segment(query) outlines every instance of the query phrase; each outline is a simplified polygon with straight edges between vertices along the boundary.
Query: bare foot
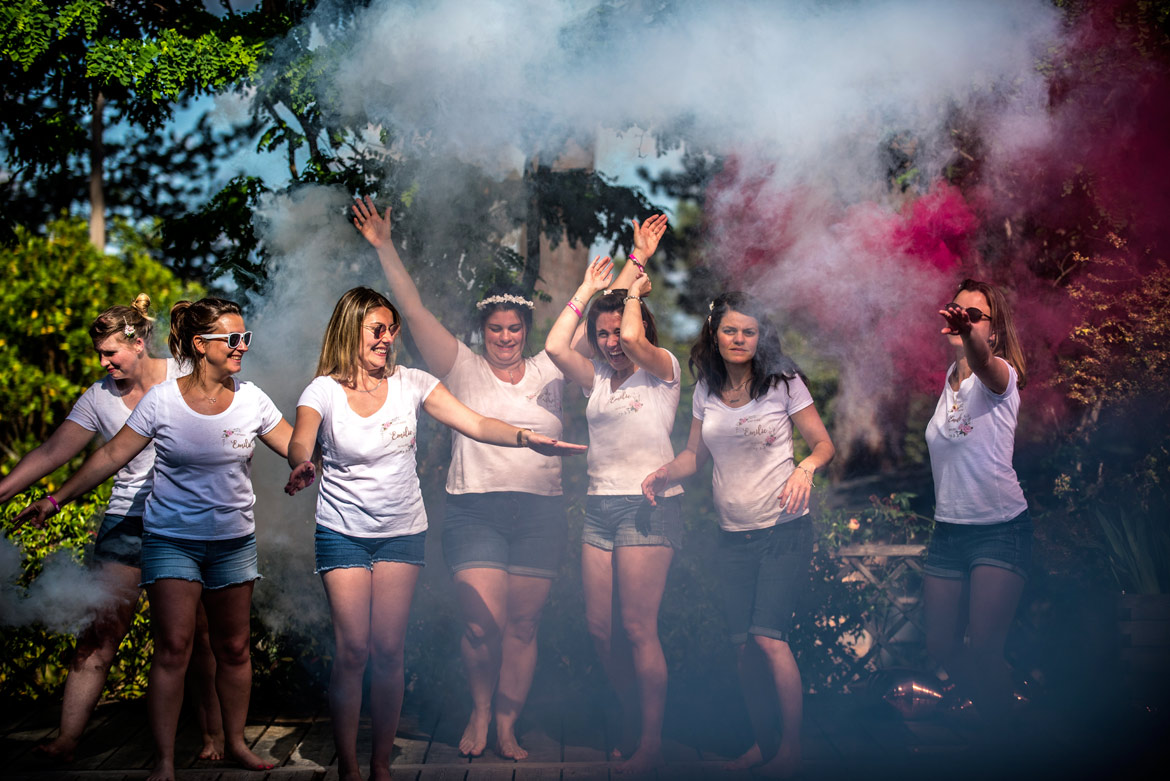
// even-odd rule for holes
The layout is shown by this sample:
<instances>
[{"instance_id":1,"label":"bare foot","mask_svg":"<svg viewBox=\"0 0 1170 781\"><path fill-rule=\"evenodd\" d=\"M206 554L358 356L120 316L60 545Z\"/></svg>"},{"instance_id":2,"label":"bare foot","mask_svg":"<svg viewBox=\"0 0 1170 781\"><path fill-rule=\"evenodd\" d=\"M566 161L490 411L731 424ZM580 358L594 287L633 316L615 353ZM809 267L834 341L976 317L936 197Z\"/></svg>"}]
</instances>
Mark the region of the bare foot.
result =
<instances>
[{"instance_id":1,"label":"bare foot","mask_svg":"<svg viewBox=\"0 0 1170 781\"><path fill-rule=\"evenodd\" d=\"M224 757L224 735L221 733L217 735L203 734L203 745L197 757L201 760L222 760Z\"/></svg>"},{"instance_id":2,"label":"bare foot","mask_svg":"<svg viewBox=\"0 0 1170 781\"><path fill-rule=\"evenodd\" d=\"M636 775L649 773L665 764L659 747L639 747L637 751L626 761L622 763L615 769L616 773L624 775Z\"/></svg>"},{"instance_id":3,"label":"bare foot","mask_svg":"<svg viewBox=\"0 0 1170 781\"><path fill-rule=\"evenodd\" d=\"M487 735L491 717L490 711L482 713L473 710L459 743L459 751L462 756L480 757L485 749L487 740Z\"/></svg>"},{"instance_id":4,"label":"bare foot","mask_svg":"<svg viewBox=\"0 0 1170 781\"><path fill-rule=\"evenodd\" d=\"M370 770L369 781L390 781L391 777L391 771L388 764L380 767L373 766L372 764Z\"/></svg>"},{"instance_id":5,"label":"bare foot","mask_svg":"<svg viewBox=\"0 0 1170 781\"><path fill-rule=\"evenodd\" d=\"M52 741L38 745L33 749L34 753L42 759L52 763L67 764L74 762L74 753L78 742L59 736Z\"/></svg>"},{"instance_id":6,"label":"bare foot","mask_svg":"<svg viewBox=\"0 0 1170 781\"><path fill-rule=\"evenodd\" d=\"M515 736L509 731L501 732L497 721L497 746L496 751L502 757L515 760L525 760L528 756L528 752L520 746Z\"/></svg>"},{"instance_id":7,"label":"bare foot","mask_svg":"<svg viewBox=\"0 0 1170 781\"><path fill-rule=\"evenodd\" d=\"M261 758L255 754L245 745L231 747L228 751L230 758L246 770L259 771L270 770L275 766L273 762Z\"/></svg>"},{"instance_id":8,"label":"bare foot","mask_svg":"<svg viewBox=\"0 0 1170 781\"><path fill-rule=\"evenodd\" d=\"M782 743L777 754L765 764L759 766L752 769L753 774L761 777L786 779L796 777L801 771L801 750L799 742L792 746L787 746Z\"/></svg>"},{"instance_id":9,"label":"bare foot","mask_svg":"<svg viewBox=\"0 0 1170 781\"><path fill-rule=\"evenodd\" d=\"M163 761L159 760L146 781L174 781L175 777L174 767L172 761Z\"/></svg>"},{"instance_id":10,"label":"bare foot","mask_svg":"<svg viewBox=\"0 0 1170 781\"><path fill-rule=\"evenodd\" d=\"M763 762L763 758L761 750L758 744L753 744L746 752L737 758L728 762L723 765L723 769L731 771L745 770L759 765Z\"/></svg>"}]
</instances>

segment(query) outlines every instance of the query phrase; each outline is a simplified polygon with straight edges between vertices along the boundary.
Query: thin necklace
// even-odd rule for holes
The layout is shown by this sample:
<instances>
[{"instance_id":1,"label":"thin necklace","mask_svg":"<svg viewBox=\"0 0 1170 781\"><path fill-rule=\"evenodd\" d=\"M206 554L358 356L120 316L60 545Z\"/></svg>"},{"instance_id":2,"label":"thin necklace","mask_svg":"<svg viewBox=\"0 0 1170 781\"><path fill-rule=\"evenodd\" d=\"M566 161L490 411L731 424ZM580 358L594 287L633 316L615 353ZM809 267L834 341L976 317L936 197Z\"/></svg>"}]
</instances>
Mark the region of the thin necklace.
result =
<instances>
[{"instance_id":1,"label":"thin necklace","mask_svg":"<svg viewBox=\"0 0 1170 781\"><path fill-rule=\"evenodd\" d=\"M378 389L384 380L384 376L379 377L378 381L372 388L366 389L362 389L357 387L357 383L355 378L355 390L362 392L367 394L372 393Z\"/></svg>"},{"instance_id":2,"label":"thin necklace","mask_svg":"<svg viewBox=\"0 0 1170 781\"><path fill-rule=\"evenodd\" d=\"M752 377L749 374L741 383L725 388L723 392L726 400L730 403L738 402L742 397L742 391ZM736 391L733 398L731 395L731 391Z\"/></svg>"}]
</instances>

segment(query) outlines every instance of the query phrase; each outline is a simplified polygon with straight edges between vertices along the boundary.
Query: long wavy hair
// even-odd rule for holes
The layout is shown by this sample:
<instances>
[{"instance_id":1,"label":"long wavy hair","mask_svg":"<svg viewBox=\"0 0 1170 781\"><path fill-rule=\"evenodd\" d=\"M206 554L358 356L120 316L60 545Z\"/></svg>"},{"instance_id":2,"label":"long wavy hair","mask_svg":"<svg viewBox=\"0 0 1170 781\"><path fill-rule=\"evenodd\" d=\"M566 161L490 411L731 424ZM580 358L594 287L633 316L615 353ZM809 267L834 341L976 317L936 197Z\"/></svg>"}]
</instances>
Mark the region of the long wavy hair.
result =
<instances>
[{"instance_id":1,"label":"long wavy hair","mask_svg":"<svg viewBox=\"0 0 1170 781\"><path fill-rule=\"evenodd\" d=\"M195 379L201 376L204 356L194 348L193 339L198 335L210 333L220 317L229 314L243 315L239 305L229 300L213 297L207 297L194 302L186 300L177 302L170 310L170 331L168 339L168 345L173 356L180 361L190 365Z\"/></svg>"},{"instance_id":2,"label":"long wavy hair","mask_svg":"<svg viewBox=\"0 0 1170 781\"><path fill-rule=\"evenodd\" d=\"M590 345L600 353L597 343L597 330L596 323L599 316L604 313L616 312L620 314L624 312L627 289L612 289L605 294L596 299L590 307L586 319L587 334ZM647 340L653 345L658 346L658 337L655 319L644 301L640 301L641 315Z\"/></svg>"},{"instance_id":3,"label":"long wavy hair","mask_svg":"<svg viewBox=\"0 0 1170 781\"><path fill-rule=\"evenodd\" d=\"M993 355L1003 358L1017 371L1017 387L1022 389L1026 383L1026 368L1025 359L1019 337L1014 324L1013 313L1004 293L996 286L989 283L968 278L961 282L952 300L960 293L966 291L978 292L984 296L988 303L991 317L991 330L990 343Z\"/></svg>"},{"instance_id":4,"label":"long wavy hair","mask_svg":"<svg viewBox=\"0 0 1170 781\"><path fill-rule=\"evenodd\" d=\"M399 329L401 322L400 315L391 302L383 295L367 287L356 287L343 294L337 303L325 331L322 347L315 376L330 376L342 383L352 383L359 373L359 357L362 350L364 321L370 312L379 308L386 308L391 312L393 320L392 328ZM396 342L387 357L387 377L394 373L396 366Z\"/></svg>"},{"instance_id":5,"label":"long wavy hair","mask_svg":"<svg viewBox=\"0 0 1170 781\"><path fill-rule=\"evenodd\" d=\"M726 367L718 347L717 334L722 321L731 310L754 319L760 324L757 347L751 362L750 397L754 400L765 394L783 380L787 390L789 381L799 374L798 366L783 352L778 330L765 309L757 299L743 292L734 291L721 294L713 300L708 318L704 321L699 334L691 349L688 366L692 374L706 385L710 393L717 394L722 390L728 379Z\"/></svg>"}]
</instances>

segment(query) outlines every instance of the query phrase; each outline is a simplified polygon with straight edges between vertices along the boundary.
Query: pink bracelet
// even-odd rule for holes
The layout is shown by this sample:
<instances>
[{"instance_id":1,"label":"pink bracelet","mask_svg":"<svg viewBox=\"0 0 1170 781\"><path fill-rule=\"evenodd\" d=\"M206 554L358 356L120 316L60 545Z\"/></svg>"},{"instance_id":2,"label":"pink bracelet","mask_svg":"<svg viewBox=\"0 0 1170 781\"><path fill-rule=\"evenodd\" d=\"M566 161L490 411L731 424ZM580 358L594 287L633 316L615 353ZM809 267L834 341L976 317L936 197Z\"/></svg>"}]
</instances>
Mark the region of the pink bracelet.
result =
<instances>
[{"instance_id":1,"label":"pink bracelet","mask_svg":"<svg viewBox=\"0 0 1170 781\"><path fill-rule=\"evenodd\" d=\"M580 308L571 300L565 305L575 313L578 318L582 318L583 314Z\"/></svg>"},{"instance_id":2,"label":"pink bracelet","mask_svg":"<svg viewBox=\"0 0 1170 781\"><path fill-rule=\"evenodd\" d=\"M629 256L629 260L631 260L641 273L645 273L645 269L643 264L639 262L635 255L631 253Z\"/></svg>"},{"instance_id":3,"label":"pink bracelet","mask_svg":"<svg viewBox=\"0 0 1170 781\"><path fill-rule=\"evenodd\" d=\"M46 494L46 497L54 507L56 512L59 513L61 512L61 507L55 499L51 494Z\"/></svg>"}]
</instances>

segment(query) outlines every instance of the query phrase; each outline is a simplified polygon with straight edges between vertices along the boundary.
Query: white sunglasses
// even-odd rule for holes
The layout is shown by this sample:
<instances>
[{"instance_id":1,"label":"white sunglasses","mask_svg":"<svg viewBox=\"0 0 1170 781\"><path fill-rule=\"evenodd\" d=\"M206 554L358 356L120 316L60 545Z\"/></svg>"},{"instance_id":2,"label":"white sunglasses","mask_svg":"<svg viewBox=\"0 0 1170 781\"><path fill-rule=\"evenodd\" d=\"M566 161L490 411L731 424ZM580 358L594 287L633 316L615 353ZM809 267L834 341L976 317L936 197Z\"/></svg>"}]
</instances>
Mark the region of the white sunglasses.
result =
<instances>
[{"instance_id":1,"label":"white sunglasses","mask_svg":"<svg viewBox=\"0 0 1170 781\"><path fill-rule=\"evenodd\" d=\"M225 340L229 349L235 349L239 347L241 340L245 347L249 346L252 339L252 331L246 331L244 332L233 332L226 334L202 334L198 336L205 340Z\"/></svg>"}]
</instances>

